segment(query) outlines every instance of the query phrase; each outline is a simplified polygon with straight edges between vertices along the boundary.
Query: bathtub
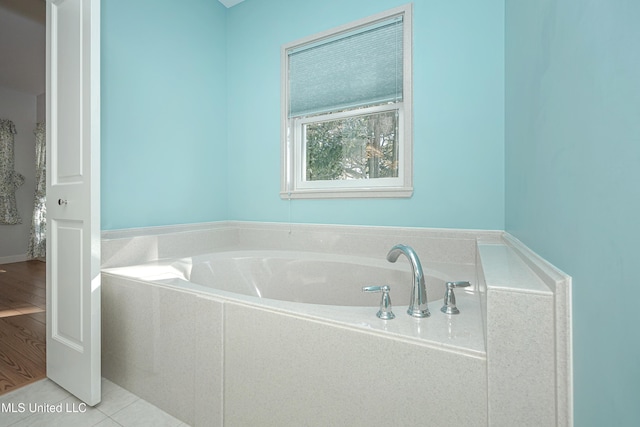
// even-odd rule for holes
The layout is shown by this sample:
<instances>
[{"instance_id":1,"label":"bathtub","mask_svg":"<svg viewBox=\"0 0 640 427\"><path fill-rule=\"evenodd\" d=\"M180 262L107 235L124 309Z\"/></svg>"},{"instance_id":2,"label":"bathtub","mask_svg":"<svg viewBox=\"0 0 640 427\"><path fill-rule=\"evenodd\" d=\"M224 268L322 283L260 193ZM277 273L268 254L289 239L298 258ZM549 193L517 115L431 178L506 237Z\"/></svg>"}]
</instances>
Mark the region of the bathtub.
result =
<instances>
[{"instance_id":1,"label":"bathtub","mask_svg":"<svg viewBox=\"0 0 640 427\"><path fill-rule=\"evenodd\" d=\"M570 279L504 233L487 231L224 222L208 224L102 232L102 375L192 426L300 425L311 426L342 425L359 426L428 423L434 425L525 425L535 418L538 425L571 425ZM411 245L420 257L426 278L430 317L421 320L407 315L412 278L410 265L404 257L390 264L384 256L397 242ZM376 317L382 295L362 293L362 286L389 285L395 320L382 320ZM455 291L460 315L441 313L446 281L469 280L473 286Z\"/></svg>"},{"instance_id":2,"label":"bathtub","mask_svg":"<svg viewBox=\"0 0 640 427\"><path fill-rule=\"evenodd\" d=\"M103 274L124 277L181 291L243 303L356 327L383 331L421 342L478 355L485 354L479 294L476 286L456 290L457 305L464 314L460 316L447 316L440 312L446 281L466 280L477 284L475 266L439 263L437 268L425 268L424 274L431 317L428 322L422 322L406 314L411 293L413 277L409 263L401 257L396 263L364 256L342 255L305 251L268 250L243 249L214 252L187 257L149 262L138 265L103 269ZM380 304L382 294L362 292L363 286L389 285L393 310L398 318L386 321L378 319L375 315Z\"/></svg>"}]
</instances>

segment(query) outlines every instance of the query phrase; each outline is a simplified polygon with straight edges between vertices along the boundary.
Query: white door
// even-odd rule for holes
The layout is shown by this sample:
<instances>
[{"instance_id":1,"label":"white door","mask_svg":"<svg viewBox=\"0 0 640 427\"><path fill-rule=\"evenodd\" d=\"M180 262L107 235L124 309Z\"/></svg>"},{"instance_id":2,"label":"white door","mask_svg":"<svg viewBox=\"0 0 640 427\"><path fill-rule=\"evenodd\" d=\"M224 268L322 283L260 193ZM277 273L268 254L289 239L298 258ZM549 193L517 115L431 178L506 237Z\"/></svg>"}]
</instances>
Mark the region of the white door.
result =
<instances>
[{"instance_id":1,"label":"white door","mask_svg":"<svg viewBox=\"0 0 640 427\"><path fill-rule=\"evenodd\" d=\"M47 222L47 376L90 406L97 404L101 398L100 267L100 194L99 179L100 95L99 75L100 57L100 0L47 0Z\"/></svg>"}]
</instances>

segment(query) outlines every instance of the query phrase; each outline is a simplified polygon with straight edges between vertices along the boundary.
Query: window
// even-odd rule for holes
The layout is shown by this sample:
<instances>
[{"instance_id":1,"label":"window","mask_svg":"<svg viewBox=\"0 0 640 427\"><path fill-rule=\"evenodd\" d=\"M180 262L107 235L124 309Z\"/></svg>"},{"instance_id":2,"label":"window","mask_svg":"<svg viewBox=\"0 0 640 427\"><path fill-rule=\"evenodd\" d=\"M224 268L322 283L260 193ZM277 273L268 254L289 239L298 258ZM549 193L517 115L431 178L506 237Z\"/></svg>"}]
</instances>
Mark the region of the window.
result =
<instances>
[{"instance_id":1,"label":"window","mask_svg":"<svg viewBox=\"0 0 640 427\"><path fill-rule=\"evenodd\" d=\"M282 51L282 169L281 198L366 197L410 197L412 193L412 177L411 4L283 46Z\"/></svg>"}]
</instances>

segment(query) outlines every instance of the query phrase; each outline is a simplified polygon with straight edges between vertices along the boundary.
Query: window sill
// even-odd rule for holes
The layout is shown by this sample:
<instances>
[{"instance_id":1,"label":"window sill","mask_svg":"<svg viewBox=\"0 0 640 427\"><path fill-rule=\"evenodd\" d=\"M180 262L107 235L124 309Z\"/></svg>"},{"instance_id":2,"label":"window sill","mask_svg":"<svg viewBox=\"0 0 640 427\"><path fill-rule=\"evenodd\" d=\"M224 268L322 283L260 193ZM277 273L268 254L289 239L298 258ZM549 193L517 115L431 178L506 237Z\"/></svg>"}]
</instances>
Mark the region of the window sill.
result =
<instances>
[{"instance_id":1,"label":"window sill","mask_svg":"<svg viewBox=\"0 0 640 427\"><path fill-rule=\"evenodd\" d=\"M299 189L291 192L281 191L279 196L283 199L333 199L356 198L410 198L413 193L413 187L390 187L388 188L378 188L372 189L358 188L348 189L350 188L316 189Z\"/></svg>"}]
</instances>

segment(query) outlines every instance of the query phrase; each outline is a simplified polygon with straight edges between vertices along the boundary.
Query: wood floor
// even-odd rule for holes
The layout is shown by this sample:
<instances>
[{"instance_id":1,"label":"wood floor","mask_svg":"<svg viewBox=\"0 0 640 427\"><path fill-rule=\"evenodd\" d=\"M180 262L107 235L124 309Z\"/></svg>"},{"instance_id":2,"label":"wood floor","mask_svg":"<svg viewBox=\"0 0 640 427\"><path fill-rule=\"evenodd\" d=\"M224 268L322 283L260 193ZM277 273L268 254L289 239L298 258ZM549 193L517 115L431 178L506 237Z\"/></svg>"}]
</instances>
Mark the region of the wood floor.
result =
<instances>
[{"instance_id":1,"label":"wood floor","mask_svg":"<svg viewBox=\"0 0 640 427\"><path fill-rule=\"evenodd\" d=\"M18 263L0 264L0 395L19 387L46 377L46 360L45 291L46 263L39 261L27 261Z\"/></svg>"}]
</instances>

